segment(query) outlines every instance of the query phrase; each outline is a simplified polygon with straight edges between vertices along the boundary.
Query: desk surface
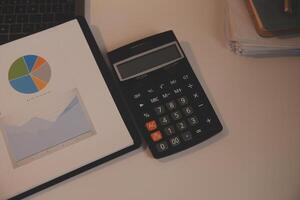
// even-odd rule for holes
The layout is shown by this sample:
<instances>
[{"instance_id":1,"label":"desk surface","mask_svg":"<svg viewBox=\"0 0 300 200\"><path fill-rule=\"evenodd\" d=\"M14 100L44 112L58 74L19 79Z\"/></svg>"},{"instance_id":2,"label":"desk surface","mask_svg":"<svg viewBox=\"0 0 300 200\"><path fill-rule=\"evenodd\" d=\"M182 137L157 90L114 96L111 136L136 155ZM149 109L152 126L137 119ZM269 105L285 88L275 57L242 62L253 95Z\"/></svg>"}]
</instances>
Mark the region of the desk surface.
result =
<instances>
[{"instance_id":1,"label":"desk surface","mask_svg":"<svg viewBox=\"0 0 300 200\"><path fill-rule=\"evenodd\" d=\"M138 150L38 194L34 196L34 200L71 199L77 200L88 199L103 199L107 200L124 199L159 199L247 200L300 200L300 122L300 58L273 58L259 59L240 57L235 55L226 49L224 42L223 30L224 12L224 1L216 0L105 0L86 0L87 18L98 42L109 51L132 41L160 32L173 29L181 43L194 69L216 109L225 127L222 135L177 155L161 160L156 160L152 158L148 150L142 148Z\"/></svg>"}]
</instances>

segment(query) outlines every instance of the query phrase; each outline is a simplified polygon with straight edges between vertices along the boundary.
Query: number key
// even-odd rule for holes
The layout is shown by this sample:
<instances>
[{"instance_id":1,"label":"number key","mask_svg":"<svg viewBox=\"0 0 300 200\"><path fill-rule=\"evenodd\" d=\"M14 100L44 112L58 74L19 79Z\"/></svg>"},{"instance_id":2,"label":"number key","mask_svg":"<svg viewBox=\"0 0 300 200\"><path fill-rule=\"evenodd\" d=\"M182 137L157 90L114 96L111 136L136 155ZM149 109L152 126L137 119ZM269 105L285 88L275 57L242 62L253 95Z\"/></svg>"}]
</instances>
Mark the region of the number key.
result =
<instances>
[{"instance_id":1,"label":"number key","mask_svg":"<svg viewBox=\"0 0 300 200\"><path fill-rule=\"evenodd\" d=\"M169 136L175 134L175 130L173 126L169 126L164 129L164 133Z\"/></svg>"},{"instance_id":2,"label":"number key","mask_svg":"<svg viewBox=\"0 0 300 200\"><path fill-rule=\"evenodd\" d=\"M188 121L191 126L194 126L199 123L199 121L197 117L195 116L188 118Z\"/></svg>"},{"instance_id":3,"label":"number key","mask_svg":"<svg viewBox=\"0 0 300 200\"><path fill-rule=\"evenodd\" d=\"M168 144L165 142L161 142L157 144L156 143L156 147L158 151L159 152L163 152L167 150L168 148Z\"/></svg>"},{"instance_id":4,"label":"number key","mask_svg":"<svg viewBox=\"0 0 300 200\"><path fill-rule=\"evenodd\" d=\"M161 125L165 125L169 124L171 120L170 120L169 116L165 115L167 116L164 116L160 118L159 119L159 120L161 124Z\"/></svg>"},{"instance_id":5,"label":"number key","mask_svg":"<svg viewBox=\"0 0 300 200\"><path fill-rule=\"evenodd\" d=\"M172 146L176 146L180 144L181 142L179 138L180 137L174 137L169 140Z\"/></svg>"},{"instance_id":6,"label":"number key","mask_svg":"<svg viewBox=\"0 0 300 200\"><path fill-rule=\"evenodd\" d=\"M182 121L176 124L178 130L181 131L186 130L187 129L187 125L185 121Z\"/></svg>"},{"instance_id":7,"label":"number key","mask_svg":"<svg viewBox=\"0 0 300 200\"><path fill-rule=\"evenodd\" d=\"M181 115L180 111L176 111L172 113L171 112L171 116L173 120L178 120L182 118L182 113Z\"/></svg>"},{"instance_id":8,"label":"number key","mask_svg":"<svg viewBox=\"0 0 300 200\"><path fill-rule=\"evenodd\" d=\"M154 109L157 115L160 115L165 113L165 107L161 105L154 108Z\"/></svg>"},{"instance_id":9,"label":"number key","mask_svg":"<svg viewBox=\"0 0 300 200\"><path fill-rule=\"evenodd\" d=\"M178 103L182 106L183 106L188 104L188 100L185 96L183 97L182 97L178 99Z\"/></svg>"},{"instance_id":10,"label":"number key","mask_svg":"<svg viewBox=\"0 0 300 200\"><path fill-rule=\"evenodd\" d=\"M176 109L176 105L175 101L172 101L168 103L167 102L166 106L168 110L172 110Z\"/></svg>"},{"instance_id":11,"label":"number key","mask_svg":"<svg viewBox=\"0 0 300 200\"><path fill-rule=\"evenodd\" d=\"M185 116L189 116L193 114L193 110L192 107L188 106L189 107L186 107L182 109Z\"/></svg>"}]
</instances>

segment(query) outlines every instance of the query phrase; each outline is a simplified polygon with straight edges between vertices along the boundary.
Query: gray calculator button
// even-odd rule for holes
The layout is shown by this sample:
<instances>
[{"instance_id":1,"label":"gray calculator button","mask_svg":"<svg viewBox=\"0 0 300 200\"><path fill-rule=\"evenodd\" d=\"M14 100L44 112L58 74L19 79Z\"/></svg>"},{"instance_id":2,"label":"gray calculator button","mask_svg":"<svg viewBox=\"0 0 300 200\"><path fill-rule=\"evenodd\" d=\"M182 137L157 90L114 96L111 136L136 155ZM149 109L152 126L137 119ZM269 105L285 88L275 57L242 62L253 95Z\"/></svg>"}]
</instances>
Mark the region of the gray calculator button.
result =
<instances>
[{"instance_id":1,"label":"gray calculator button","mask_svg":"<svg viewBox=\"0 0 300 200\"><path fill-rule=\"evenodd\" d=\"M161 142L157 144L156 145L157 151L159 152L163 152L167 150L168 148L168 144L165 142Z\"/></svg>"},{"instance_id":2,"label":"gray calculator button","mask_svg":"<svg viewBox=\"0 0 300 200\"><path fill-rule=\"evenodd\" d=\"M166 106L168 110L172 110L176 109L176 102L174 101L170 101L172 102L168 102L166 105Z\"/></svg>"},{"instance_id":3,"label":"gray calculator button","mask_svg":"<svg viewBox=\"0 0 300 200\"><path fill-rule=\"evenodd\" d=\"M136 93L133 95L133 99L137 99L141 98L141 93Z\"/></svg>"},{"instance_id":4,"label":"gray calculator button","mask_svg":"<svg viewBox=\"0 0 300 200\"><path fill-rule=\"evenodd\" d=\"M178 99L178 101L179 105L183 106L188 104L188 100L185 96Z\"/></svg>"},{"instance_id":5,"label":"gray calculator button","mask_svg":"<svg viewBox=\"0 0 300 200\"><path fill-rule=\"evenodd\" d=\"M160 117L159 120L161 125L165 125L169 124L171 120L170 120L169 116L165 115L167 116Z\"/></svg>"},{"instance_id":6,"label":"gray calculator button","mask_svg":"<svg viewBox=\"0 0 300 200\"><path fill-rule=\"evenodd\" d=\"M175 134L175 130L173 126L169 126L164 129L164 133L169 136Z\"/></svg>"},{"instance_id":7,"label":"gray calculator button","mask_svg":"<svg viewBox=\"0 0 300 200\"><path fill-rule=\"evenodd\" d=\"M172 113L171 112L171 116L173 120L178 120L182 118L182 115L180 111L176 111Z\"/></svg>"},{"instance_id":8,"label":"gray calculator button","mask_svg":"<svg viewBox=\"0 0 300 200\"><path fill-rule=\"evenodd\" d=\"M187 125L185 121L182 121L178 123L177 122L176 126L179 131L183 131L187 129Z\"/></svg>"},{"instance_id":9,"label":"gray calculator button","mask_svg":"<svg viewBox=\"0 0 300 200\"><path fill-rule=\"evenodd\" d=\"M156 97L154 97L150 99L150 103L154 104L155 103L159 102L160 100L158 96Z\"/></svg>"},{"instance_id":10,"label":"gray calculator button","mask_svg":"<svg viewBox=\"0 0 300 200\"><path fill-rule=\"evenodd\" d=\"M194 126L199 123L199 121L197 117L195 116L188 118L188 121L191 126Z\"/></svg>"},{"instance_id":11,"label":"gray calculator button","mask_svg":"<svg viewBox=\"0 0 300 200\"><path fill-rule=\"evenodd\" d=\"M186 131L188 132L185 132L181 134L182 138L185 142L192 140L192 135L190 131Z\"/></svg>"},{"instance_id":12,"label":"gray calculator button","mask_svg":"<svg viewBox=\"0 0 300 200\"><path fill-rule=\"evenodd\" d=\"M195 131L196 134L201 134L203 132L201 128L200 128L196 130Z\"/></svg>"},{"instance_id":13,"label":"gray calculator button","mask_svg":"<svg viewBox=\"0 0 300 200\"><path fill-rule=\"evenodd\" d=\"M179 138L180 137L174 137L170 139L169 142L170 142L172 146L178 146L181 142Z\"/></svg>"},{"instance_id":14,"label":"gray calculator button","mask_svg":"<svg viewBox=\"0 0 300 200\"><path fill-rule=\"evenodd\" d=\"M162 94L162 98L165 99L169 98L171 95L171 93L167 92Z\"/></svg>"},{"instance_id":15,"label":"gray calculator button","mask_svg":"<svg viewBox=\"0 0 300 200\"><path fill-rule=\"evenodd\" d=\"M162 105L155 107L154 109L157 115L160 115L165 113L165 107Z\"/></svg>"},{"instance_id":16,"label":"gray calculator button","mask_svg":"<svg viewBox=\"0 0 300 200\"><path fill-rule=\"evenodd\" d=\"M180 94L184 91L181 89L181 88L177 88L173 90L174 92L174 94L177 94L175 95Z\"/></svg>"},{"instance_id":17,"label":"gray calculator button","mask_svg":"<svg viewBox=\"0 0 300 200\"><path fill-rule=\"evenodd\" d=\"M189 116L193 114L193 110L192 107L188 106L189 107L186 107L182 109L185 116Z\"/></svg>"},{"instance_id":18,"label":"gray calculator button","mask_svg":"<svg viewBox=\"0 0 300 200\"><path fill-rule=\"evenodd\" d=\"M186 74L182 76L183 81L184 80L188 80L190 78L188 74Z\"/></svg>"}]
</instances>

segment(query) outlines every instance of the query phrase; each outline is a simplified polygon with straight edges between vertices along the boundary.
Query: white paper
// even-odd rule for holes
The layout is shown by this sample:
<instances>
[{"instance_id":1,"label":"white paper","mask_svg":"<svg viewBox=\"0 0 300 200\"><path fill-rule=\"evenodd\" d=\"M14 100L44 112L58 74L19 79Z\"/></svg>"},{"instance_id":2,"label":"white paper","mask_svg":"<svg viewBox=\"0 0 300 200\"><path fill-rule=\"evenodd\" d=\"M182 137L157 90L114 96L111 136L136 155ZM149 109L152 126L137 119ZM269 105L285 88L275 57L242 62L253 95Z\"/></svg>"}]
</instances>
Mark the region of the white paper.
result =
<instances>
[{"instance_id":1,"label":"white paper","mask_svg":"<svg viewBox=\"0 0 300 200\"><path fill-rule=\"evenodd\" d=\"M40 146L36 145L23 154L14 155L14 160L35 157L26 162L14 167L11 153L7 143L7 134L0 130L0 199L5 199L11 197L87 164L103 157L132 145L133 141L121 117L95 61L78 22L74 20L53 28L4 45L0 45L0 117L6 125L11 123L15 126L21 126L27 123L31 126L30 120L39 118L54 123L71 102L75 95L67 95L76 88L82 107L86 112L91 125L78 127L84 132L93 127L94 134L78 140L79 132L72 136L64 136L63 139L45 144L43 139L39 138ZM25 94L16 90L11 84L9 77L9 72L14 62L19 58L26 55L36 55L45 59L51 68L51 76L46 85L40 90L31 94ZM62 143L64 147L44 154L46 145L51 149ZM65 145L65 139L70 139L72 142ZM36 75L29 72L28 77ZM17 87L24 87L20 83ZM31 151L35 155L28 155ZM19 149L14 146L14 150Z\"/></svg>"}]
</instances>

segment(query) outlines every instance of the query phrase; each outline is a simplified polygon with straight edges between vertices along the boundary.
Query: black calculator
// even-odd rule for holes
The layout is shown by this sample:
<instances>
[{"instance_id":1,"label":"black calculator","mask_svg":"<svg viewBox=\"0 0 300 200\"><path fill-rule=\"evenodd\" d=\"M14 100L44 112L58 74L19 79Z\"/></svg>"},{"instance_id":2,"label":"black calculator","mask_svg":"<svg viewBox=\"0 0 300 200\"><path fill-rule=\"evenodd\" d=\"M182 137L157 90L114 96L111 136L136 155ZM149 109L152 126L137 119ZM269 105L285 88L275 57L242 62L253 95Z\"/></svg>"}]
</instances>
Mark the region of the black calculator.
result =
<instances>
[{"instance_id":1,"label":"black calculator","mask_svg":"<svg viewBox=\"0 0 300 200\"><path fill-rule=\"evenodd\" d=\"M202 142L215 135L220 132L223 128L216 114L205 93L191 67L173 31L167 31L132 43L112 51L108 55L115 74L118 78L120 89L128 107L137 128L147 143L152 153L155 158L161 158L179 152Z\"/></svg>"}]
</instances>

